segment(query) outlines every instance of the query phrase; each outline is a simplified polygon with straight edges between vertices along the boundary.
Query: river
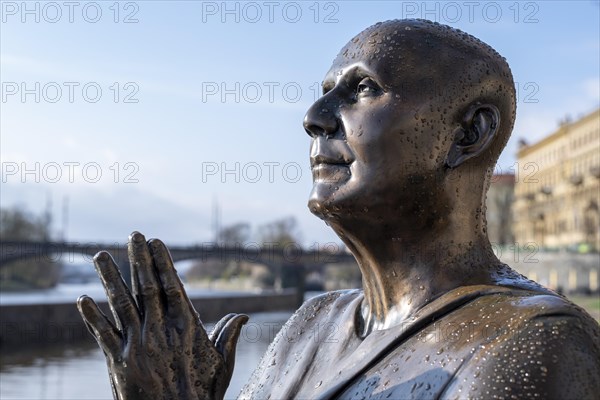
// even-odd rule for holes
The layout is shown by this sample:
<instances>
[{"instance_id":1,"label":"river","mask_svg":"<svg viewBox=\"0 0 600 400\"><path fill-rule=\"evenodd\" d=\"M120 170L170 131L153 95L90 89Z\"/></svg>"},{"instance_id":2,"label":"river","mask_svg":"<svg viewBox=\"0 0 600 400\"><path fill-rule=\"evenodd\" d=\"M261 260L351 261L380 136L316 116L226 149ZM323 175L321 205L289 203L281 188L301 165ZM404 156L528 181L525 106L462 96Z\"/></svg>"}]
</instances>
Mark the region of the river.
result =
<instances>
[{"instance_id":1,"label":"river","mask_svg":"<svg viewBox=\"0 0 600 400\"><path fill-rule=\"evenodd\" d=\"M104 355L95 344L91 342L43 347L12 348L5 346L1 348L0 365L0 400L15 399L26 400L39 399L70 399L74 400L93 399L112 399L112 395ZM268 312L250 314L250 320L243 329L237 349L236 367L226 395L226 399L235 399L247 381L276 333L290 316L292 312ZM95 282L88 284L60 284L51 290L25 293L0 293L0 304L28 303L73 301L82 293L86 293L98 299L104 298L103 288ZM190 289L190 294L210 296L216 292ZM211 324L207 324L207 329L212 329Z\"/></svg>"},{"instance_id":2,"label":"river","mask_svg":"<svg viewBox=\"0 0 600 400\"><path fill-rule=\"evenodd\" d=\"M104 355L94 344L85 343L55 346L12 349L3 348L0 360L0 399L6 400L11 399L68 399L72 400L95 399L112 399ZM262 357L274 335L290 316L291 312L270 312L250 315L250 321L244 328L237 348L236 367L226 395L226 399L235 399Z\"/></svg>"}]
</instances>

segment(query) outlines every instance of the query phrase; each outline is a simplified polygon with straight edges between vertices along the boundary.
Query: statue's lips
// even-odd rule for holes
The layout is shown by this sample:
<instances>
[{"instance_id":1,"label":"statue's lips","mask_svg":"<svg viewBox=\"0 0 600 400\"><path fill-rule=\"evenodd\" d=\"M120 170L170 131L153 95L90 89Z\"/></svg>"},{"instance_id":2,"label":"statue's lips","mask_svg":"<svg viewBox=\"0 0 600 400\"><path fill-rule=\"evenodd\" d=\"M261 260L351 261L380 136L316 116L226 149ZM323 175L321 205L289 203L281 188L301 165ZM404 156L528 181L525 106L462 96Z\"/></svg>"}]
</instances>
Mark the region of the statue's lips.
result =
<instances>
[{"instance_id":1,"label":"statue's lips","mask_svg":"<svg viewBox=\"0 0 600 400\"><path fill-rule=\"evenodd\" d=\"M313 179L314 182L330 182L332 183L341 181L346 180L350 177L350 168L349 164L343 163L317 163L311 167Z\"/></svg>"}]
</instances>

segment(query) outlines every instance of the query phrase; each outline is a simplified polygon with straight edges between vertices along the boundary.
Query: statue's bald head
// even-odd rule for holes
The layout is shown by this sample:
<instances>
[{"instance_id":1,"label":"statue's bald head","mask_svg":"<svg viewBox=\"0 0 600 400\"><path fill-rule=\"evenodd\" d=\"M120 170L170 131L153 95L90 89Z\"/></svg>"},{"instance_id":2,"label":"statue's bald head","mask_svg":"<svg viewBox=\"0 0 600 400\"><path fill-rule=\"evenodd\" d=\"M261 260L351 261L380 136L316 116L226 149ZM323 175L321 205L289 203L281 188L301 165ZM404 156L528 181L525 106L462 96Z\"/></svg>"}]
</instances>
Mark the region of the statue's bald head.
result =
<instances>
[{"instance_id":1,"label":"statue's bald head","mask_svg":"<svg viewBox=\"0 0 600 400\"><path fill-rule=\"evenodd\" d=\"M366 29L349 42L336 57L323 82L324 94L308 109L304 122L305 131L311 136L311 161L314 184L309 203L312 212L326 219L359 219L377 221L389 219L391 209L412 228L422 223L424 231L430 228L434 220L443 220L448 215L467 216L483 207L490 174L511 133L515 115L515 91L511 72L505 60L490 47L472 36L452 28L422 20L396 20L377 24Z\"/></svg>"},{"instance_id":2,"label":"statue's bald head","mask_svg":"<svg viewBox=\"0 0 600 400\"><path fill-rule=\"evenodd\" d=\"M465 116L473 105L486 104L495 106L499 112L496 131L484 151L469 159L469 164L484 167L494 166L509 137L514 123L516 108L516 98L513 77L506 60L491 47L473 36L454 28L425 20L392 20L373 25L357 35L342 49L335 60L334 65L362 59L366 64L378 65L378 69L388 76L387 82L393 82L401 87L401 99L417 104L428 104L439 112L439 121L448 128L466 123ZM464 142L468 144L473 138L465 126Z\"/></svg>"}]
</instances>

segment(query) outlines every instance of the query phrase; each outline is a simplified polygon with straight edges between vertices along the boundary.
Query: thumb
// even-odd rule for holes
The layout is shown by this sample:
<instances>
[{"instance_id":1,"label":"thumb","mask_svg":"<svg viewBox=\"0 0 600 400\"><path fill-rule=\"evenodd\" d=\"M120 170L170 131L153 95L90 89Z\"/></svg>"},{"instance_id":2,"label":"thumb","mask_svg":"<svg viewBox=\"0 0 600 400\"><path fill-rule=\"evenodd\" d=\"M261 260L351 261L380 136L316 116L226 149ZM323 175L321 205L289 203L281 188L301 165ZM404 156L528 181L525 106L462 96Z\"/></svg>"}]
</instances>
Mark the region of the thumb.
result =
<instances>
[{"instance_id":1,"label":"thumb","mask_svg":"<svg viewBox=\"0 0 600 400\"><path fill-rule=\"evenodd\" d=\"M233 313L229 313L224 317L220 320L218 322L213 328L209 336L210 341L214 345L216 345L217 340L221 332L230 320L238 315L238 314Z\"/></svg>"},{"instance_id":2,"label":"thumb","mask_svg":"<svg viewBox=\"0 0 600 400\"><path fill-rule=\"evenodd\" d=\"M217 350L223 357L225 364L227 375L230 378L234 368L235 360L235 352L240 333L243 325L247 323L249 316L242 314L236 314L227 320L225 325L219 333L215 343L215 346Z\"/></svg>"}]
</instances>

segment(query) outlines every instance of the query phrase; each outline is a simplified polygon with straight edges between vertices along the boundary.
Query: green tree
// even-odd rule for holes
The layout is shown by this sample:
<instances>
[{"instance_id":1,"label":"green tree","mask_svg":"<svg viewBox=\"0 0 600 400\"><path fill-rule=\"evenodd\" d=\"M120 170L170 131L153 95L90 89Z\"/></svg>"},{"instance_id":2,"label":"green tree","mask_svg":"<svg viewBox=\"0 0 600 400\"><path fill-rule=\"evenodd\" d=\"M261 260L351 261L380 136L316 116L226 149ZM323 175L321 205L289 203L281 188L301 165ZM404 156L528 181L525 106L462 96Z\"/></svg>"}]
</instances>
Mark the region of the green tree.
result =
<instances>
[{"instance_id":1,"label":"green tree","mask_svg":"<svg viewBox=\"0 0 600 400\"><path fill-rule=\"evenodd\" d=\"M61 264L53 260L47 253L44 256L16 261L0 267L0 290L23 290L41 288L48 288L56 285L60 276ZM50 215L37 216L20 207L5 209L0 209L0 241L47 241L52 239L50 228Z\"/></svg>"},{"instance_id":2,"label":"green tree","mask_svg":"<svg viewBox=\"0 0 600 400\"><path fill-rule=\"evenodd\" d=\"M42 241L50 239L50 218L48 215L38 216L33 215L21 207L17 206L9 209L0 209L0 240L7 241Z\"/></svg>"}]
</instances>

